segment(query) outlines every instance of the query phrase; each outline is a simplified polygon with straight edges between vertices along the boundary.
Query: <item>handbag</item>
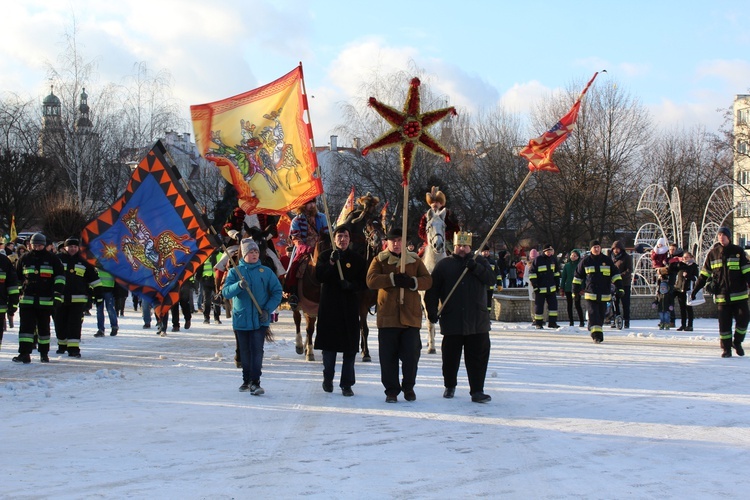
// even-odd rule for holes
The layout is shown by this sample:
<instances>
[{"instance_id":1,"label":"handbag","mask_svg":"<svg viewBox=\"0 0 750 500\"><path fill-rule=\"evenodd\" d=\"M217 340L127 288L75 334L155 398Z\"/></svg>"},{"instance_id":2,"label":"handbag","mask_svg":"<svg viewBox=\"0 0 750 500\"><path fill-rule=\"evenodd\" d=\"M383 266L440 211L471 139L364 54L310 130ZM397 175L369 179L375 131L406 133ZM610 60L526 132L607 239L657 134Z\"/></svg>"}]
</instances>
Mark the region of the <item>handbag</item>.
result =
<instances>
[{"instance_id":1,"label":"handbag","mask_svg":"<svg viewBox=\"0 0 750 500\"><path fill-rule=\"evenodd\" d=\"M704 294L703 289L699 290L696 294L695 299L692 299L691 297L692 285L691 290L687 292L687 296L686 305L693 307L704 304L706 300Z\"/></svg>"}]
</instances>

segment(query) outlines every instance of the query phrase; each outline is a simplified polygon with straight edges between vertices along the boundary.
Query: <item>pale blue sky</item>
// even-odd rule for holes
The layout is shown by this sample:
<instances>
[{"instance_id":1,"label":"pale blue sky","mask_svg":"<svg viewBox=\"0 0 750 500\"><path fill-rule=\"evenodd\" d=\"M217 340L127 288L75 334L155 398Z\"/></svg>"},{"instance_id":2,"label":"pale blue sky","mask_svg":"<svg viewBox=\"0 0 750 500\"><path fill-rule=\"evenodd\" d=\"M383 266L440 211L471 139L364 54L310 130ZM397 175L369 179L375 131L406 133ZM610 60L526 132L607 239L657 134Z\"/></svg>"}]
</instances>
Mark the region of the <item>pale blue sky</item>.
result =
<instances>
[{"instance_id":1,"label":"pale blue sky","mask_svg":"<svg viewBox=\"0 0 750 500\"><path fill-rule=\"evenodd\" d=\"M227 0L121 0L114 2L71 0L24 0L3 6L6 28L0 32L0 89L42 99L48 90L44 63L54 61L61 49L62 34L71 28L75 14L81 47L87 59L98 59L100 80L86 86L92 92L103 82L121 81L137 61L146 61L152 69L167 68L175 79L174 89L188 117L188 105L212 101L247 91L283 75L302 61L310 100L316 142L324 145L333 127L341 121L337 104L351 101L377 68L382 72L406 68L410 60L426 71L436 92L449 97L450 104L473 113L500 105L523 114L544 96L577 82L584 83L596 70L609 70L596 84L617 84L647 105L658 125L668 127L702 125L712 132L722 124L722 115L716 109L730 107L735 94L750 92L750 16L746 1L735 0L620 2L594 1L399 1L359 2Z\"/></svg>"}]
</instances>

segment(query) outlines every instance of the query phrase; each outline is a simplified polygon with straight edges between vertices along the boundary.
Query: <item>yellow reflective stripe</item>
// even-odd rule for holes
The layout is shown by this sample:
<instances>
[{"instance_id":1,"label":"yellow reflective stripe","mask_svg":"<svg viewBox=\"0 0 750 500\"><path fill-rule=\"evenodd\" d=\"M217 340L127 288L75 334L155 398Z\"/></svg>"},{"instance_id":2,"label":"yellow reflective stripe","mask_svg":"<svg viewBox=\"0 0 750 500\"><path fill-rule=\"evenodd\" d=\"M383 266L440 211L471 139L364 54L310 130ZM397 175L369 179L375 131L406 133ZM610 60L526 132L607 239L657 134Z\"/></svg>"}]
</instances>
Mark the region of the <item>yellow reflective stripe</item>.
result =
<instances>
[{"instance_id":1,"label":"yellow reflective stripe","mask_svg":"<svg viewBox=\"0 0 750 500\"><path fill-rule=\"evenodd\" d=\"M548 269L546 265L542 265L537 267L537 272L546 272Z\"/></svg>"},{"instance_id":2,"label":"yellow reflective stripe","mask_svg":"<svg viewBox=\"0 0 750 500\"><path fill-rule=\"evenodd\" d=\"M582 279L580 278L574 277L572 281L573 284L578 284L578 285L582 284Z\"/></svg>"}]
</instances>

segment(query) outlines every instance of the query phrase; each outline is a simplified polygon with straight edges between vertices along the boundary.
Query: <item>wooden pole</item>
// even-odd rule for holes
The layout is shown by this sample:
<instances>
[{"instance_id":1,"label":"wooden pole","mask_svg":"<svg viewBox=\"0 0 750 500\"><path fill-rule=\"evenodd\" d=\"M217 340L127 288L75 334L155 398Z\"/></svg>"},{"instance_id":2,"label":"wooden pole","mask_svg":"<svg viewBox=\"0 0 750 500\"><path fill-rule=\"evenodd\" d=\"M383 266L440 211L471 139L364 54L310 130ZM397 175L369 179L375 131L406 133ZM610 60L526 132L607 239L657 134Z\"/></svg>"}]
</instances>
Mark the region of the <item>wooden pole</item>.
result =
<instances>
[{"instance_id":1,"label":"wooden pole","mask_svg":"<svg viewBox=\"0 0 750 500\"><path fill-rule=\"evenodd\" d=\"M400 273L404 273L406 265L406 254L407 252L406 247L407 235L408 213L409 182L404 186L403 203L402 228L400 269ZM405 292L403 288L400 289L399 303L403 305Z\"/></svg>"},{"instance_id":2,"label":"wooden pole","mask_svg":"<svg viewBox=\"0 0 750 500\"><path fill-rule=\"evenodd\" d=\"M494 232L497 228L512 204L514 203L521 191L525 186L534 172L530 170L502 212L499 216L481 244L478 249L484 248ZM438 312L438 316L441 314L446 304L455 291L458 285L466 274L468 270L465 267L461 275L453 286L448 295L439 308ZM473 258L476 259L477 253L476 250Z\"/></svg>"},{"instance_id":3,"label":"wooden pole","mask_svg":"<svg viewBox=\"0 0 750 500\"><path fill-rule=\"evenodd\" d=\"M321 196L323 203L324 211L324 215L329 232L332 251L336 249L333 231L330 223L328 203L324 188L321 192ZM318 165L315 149L314 137L312 133L312 128L310 128L311 144L315 165L315 169L317 177L320 178L322 184L322 176L319 164ZM302 63L300 62L301 77L302 93L307 96L304 78L304 74L302 70ZM340 280L344 281L343 273L340 261L336 261L336 265L339 273ZM308 125L312 123L308 104L305 111L307 115Z\"/></svg>"}]
</instances>

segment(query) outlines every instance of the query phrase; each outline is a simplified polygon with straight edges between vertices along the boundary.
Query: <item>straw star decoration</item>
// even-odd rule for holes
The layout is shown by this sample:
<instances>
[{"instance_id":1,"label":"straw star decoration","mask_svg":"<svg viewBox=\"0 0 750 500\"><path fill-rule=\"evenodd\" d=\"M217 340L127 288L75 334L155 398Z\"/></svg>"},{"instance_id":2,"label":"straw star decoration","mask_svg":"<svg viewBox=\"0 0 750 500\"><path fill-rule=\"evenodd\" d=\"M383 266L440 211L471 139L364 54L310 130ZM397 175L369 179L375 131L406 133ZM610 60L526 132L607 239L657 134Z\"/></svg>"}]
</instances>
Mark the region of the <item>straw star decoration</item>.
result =
<instances>
[{"instance_id":1,"label":"straw star decoration","mask_svg":"<svg viewBox=\"0 0 750 500\"><path fill-rule=\"evenodd\" d=\"M372 151L397 145L401 147L402 185L408 185L409 174L417 148L422 147L429 152L444 157L446 162L450 162L450 155L435 138L425 130L450 114L456 115L455 107L449 107L423 113L420 112L420 100L419 87L421 83L418 78L413 78L410 83L410 87L402 112L380 102L372 96L369 100L369 105L375 109L393 128L388 131L374 142L363 149L362 154L366 155Z\"/></svg>"}]
</instances>

